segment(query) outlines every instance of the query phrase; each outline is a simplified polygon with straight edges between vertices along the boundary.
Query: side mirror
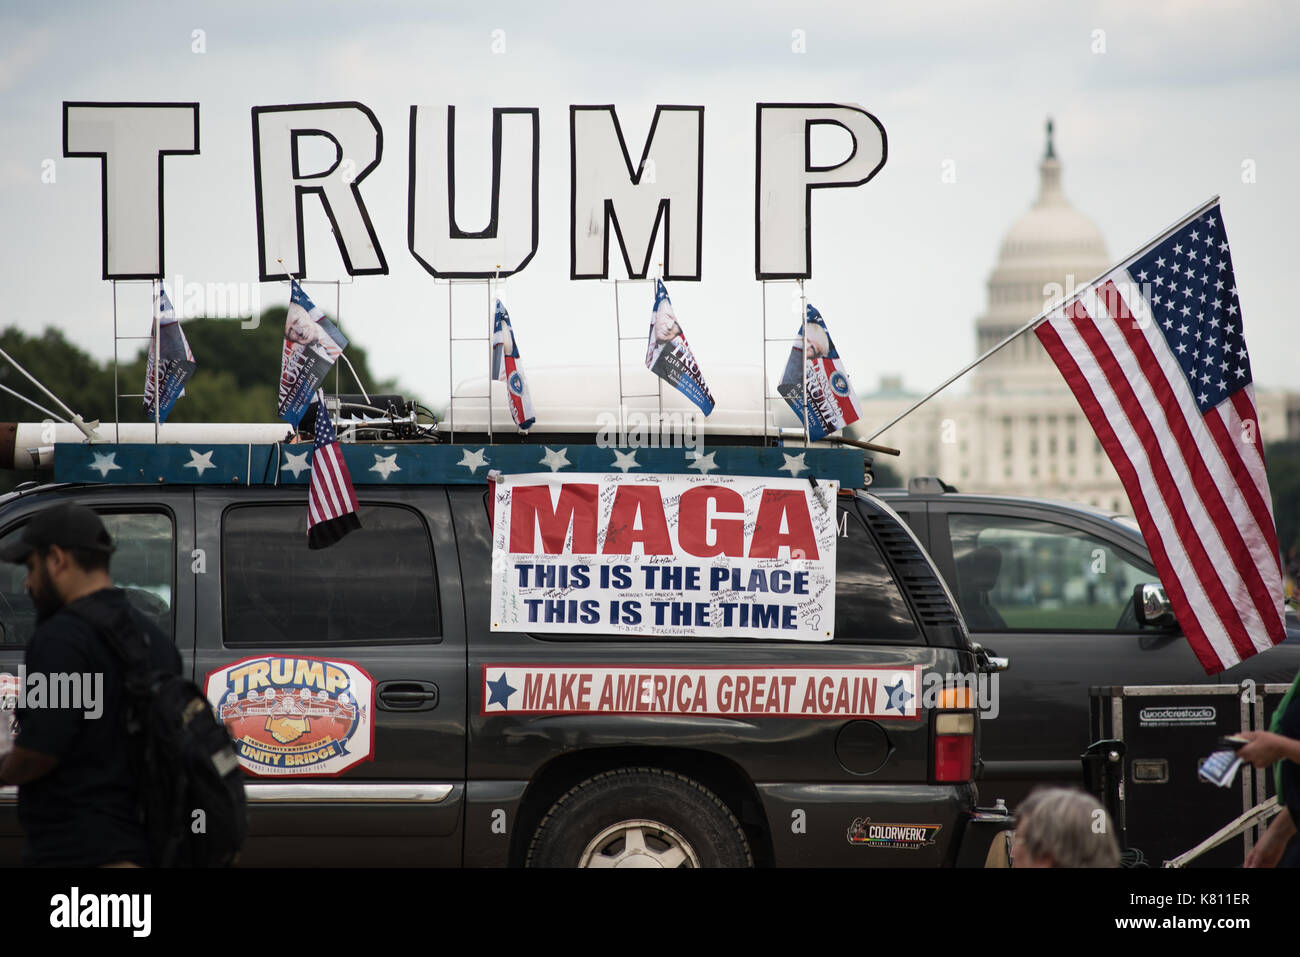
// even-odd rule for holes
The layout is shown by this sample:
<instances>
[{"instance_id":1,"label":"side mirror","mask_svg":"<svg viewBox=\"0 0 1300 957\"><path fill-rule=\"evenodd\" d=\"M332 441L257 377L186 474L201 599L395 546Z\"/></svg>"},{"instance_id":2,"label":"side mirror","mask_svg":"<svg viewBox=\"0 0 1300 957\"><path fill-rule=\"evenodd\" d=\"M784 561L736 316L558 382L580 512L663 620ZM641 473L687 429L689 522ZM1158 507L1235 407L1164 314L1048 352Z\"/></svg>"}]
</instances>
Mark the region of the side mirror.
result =
<instances>
[{"instance_id":1,"label":"side mirror","mask_svg":"<svg viewBox=\"0 0 1300 957\"><path fill-rule=\"evenodd\" d=\"M1135 586L1133 598L1138 625L1164 628L1175 628L1178 624L1163 586L1157 583L1148 583Z\"/></svg>"},{"instance_id":2,"label":"side mirror","mask_svg":"<svg viewBox=\"0 0 1300 957\"><path fill-rule=\"evenodd\" d=\"M1010 659L1005 657L998 657L978 643L973 643L972 647L975 653L979 670L983 673L994 673L1008 670L1010 666Z\"/></svg>"}]
</instances>

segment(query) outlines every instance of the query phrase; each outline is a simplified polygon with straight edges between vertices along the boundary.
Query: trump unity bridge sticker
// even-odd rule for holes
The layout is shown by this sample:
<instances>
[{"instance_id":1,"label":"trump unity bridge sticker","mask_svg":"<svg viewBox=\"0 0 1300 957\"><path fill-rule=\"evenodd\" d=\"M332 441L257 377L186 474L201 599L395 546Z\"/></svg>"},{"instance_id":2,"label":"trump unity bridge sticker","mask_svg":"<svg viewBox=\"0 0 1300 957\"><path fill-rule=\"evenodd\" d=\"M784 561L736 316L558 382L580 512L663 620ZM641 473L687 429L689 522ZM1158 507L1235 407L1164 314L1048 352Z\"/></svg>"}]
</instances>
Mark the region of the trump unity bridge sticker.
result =
<instances>
[{"instance_id":1,"label":"trump unity bridge sticker","mask_svg":"<svg viewBox=\"0 0 1300 957\"><path fill-rule=\"evenodd\" d=\"M296 656L270 656L241 659L206 675L205 691L219 717L231 733L241 765L254 775L336 775L364 760L373 759L373 682L370 675L355 663Z\"/></svg>"}]
</instances>

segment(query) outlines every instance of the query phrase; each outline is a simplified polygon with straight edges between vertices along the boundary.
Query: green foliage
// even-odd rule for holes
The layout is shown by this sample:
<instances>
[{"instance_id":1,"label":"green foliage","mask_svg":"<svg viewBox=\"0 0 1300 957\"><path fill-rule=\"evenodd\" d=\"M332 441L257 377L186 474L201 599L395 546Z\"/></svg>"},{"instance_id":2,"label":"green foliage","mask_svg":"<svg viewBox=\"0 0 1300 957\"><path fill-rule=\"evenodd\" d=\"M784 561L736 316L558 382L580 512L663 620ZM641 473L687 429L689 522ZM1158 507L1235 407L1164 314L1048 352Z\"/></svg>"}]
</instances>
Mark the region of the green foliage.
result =
<instances>
[{"instance_id":1,"label":"green foliage","mask_svg":"<svg viewBox=\"0 0 1300 957\"><path fill-rule=\"evenodd\" d=\"M246 329L238 319L197 319L184 321L184 331L199 365L169 417L169 422L275 422L286 308L278 306L264 311L256 327ZM0 333L0 346L86 420L113 421L114 373L112 360L100 364L52 327L36 338L11 327ZM144 390L147 348L141 347L134 359L122 361L118 371L117 393L140 393ZM370 392L399 391L393 380L378 380L370 370L364 348L352 342L346 354ZM33 385L7 363L0 360L0 381L56 412L64 414ZM40 421L46 416L7 394L0 394L0 421ZM121 398L118 411L122 422L148 422L140 398ZM340 365L337 391L352 393L359 391L348 370ZM336 376L332 373L327 387L334 392Z\"/></svg>"},{"instance_id":2,"label":"green foliage","mask_svg":"<svg viewBox=\"0 0 1300 957\"><path fill-rule=\"evenodd\" d=\"M1300 551L1300 441L1274 443L1266 448L1265 459L1270 488L1272 495L1279 545L1284 555L1294 548Z\"/></svg>"}]
</instances>

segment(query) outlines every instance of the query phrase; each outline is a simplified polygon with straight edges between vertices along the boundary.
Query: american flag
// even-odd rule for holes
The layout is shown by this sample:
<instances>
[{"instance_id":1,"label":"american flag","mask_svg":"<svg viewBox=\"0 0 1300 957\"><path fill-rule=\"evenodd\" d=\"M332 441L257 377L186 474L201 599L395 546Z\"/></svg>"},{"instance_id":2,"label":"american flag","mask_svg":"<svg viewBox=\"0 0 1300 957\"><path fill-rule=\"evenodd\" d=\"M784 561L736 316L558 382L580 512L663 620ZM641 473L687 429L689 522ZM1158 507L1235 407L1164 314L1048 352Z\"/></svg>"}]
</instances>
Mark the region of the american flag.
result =
<instances>
[{"instance_id":1,"label":"american flag","mask_svg":"<svg viewBox=\"0 0 1300 957\"><path fill-rule=\"evenodd\" d=\"M1251 375L1230 251L1217 201L1190 217L1054 311L1034 330L1074 393L1122 481L1177 619L1207 673L1212 675L1284 640L1284 610L1280 563Z\"/></svg>"},{"instance_id":2,"label":"american flag","mask_svg":"<svg viewBox=\"0 0 1300 957\"><path fill-rule=\"evenodd\" d=\"M325 404L323 392L318 391L314 446L311 468L308 517L308 548L319 549L334 544L352 531L362 526L357 515L358 504L348 470L342 456L337 437Z\"/></svg>"}]
</instances>

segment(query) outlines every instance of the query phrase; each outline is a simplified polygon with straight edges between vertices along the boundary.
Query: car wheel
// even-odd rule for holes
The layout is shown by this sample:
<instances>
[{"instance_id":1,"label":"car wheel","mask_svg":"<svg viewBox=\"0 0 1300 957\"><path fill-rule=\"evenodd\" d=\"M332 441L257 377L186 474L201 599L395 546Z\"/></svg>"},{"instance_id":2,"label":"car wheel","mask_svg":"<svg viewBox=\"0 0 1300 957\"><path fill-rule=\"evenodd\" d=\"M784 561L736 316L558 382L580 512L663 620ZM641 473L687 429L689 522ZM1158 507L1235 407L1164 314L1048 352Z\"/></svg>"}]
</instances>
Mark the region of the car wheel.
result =
<instances>
[{"instance_id":1,"label":"car wheel","mask_svg":"<svg viewBox=\"0 0 1300 957\"><path fill-rule=\"evenodd\" d=\"M538 826L527 854L526 867L600 867L607 868L750 867L754 863L743 829L728 807L711 790L678 773L650 768L624 768L595 775L571 789L554 804Z\"/></svg>"}]
</instances>

